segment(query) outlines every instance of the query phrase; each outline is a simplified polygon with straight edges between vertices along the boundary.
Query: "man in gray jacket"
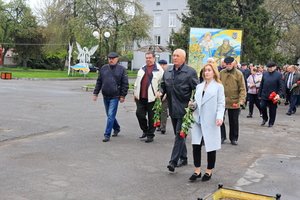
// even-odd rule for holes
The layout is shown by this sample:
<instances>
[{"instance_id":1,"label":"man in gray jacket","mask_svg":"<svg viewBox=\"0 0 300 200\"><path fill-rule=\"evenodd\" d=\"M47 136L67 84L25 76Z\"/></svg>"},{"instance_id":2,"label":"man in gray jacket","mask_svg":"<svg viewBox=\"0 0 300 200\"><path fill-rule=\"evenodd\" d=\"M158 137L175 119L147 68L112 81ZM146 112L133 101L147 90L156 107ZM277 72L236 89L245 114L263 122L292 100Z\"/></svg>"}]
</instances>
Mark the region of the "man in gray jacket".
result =
<instances>
[{"instance_id":1,"label":"man in gray jacket","mask_svg":"<svg viewBox=\"0 0 300 200\"><path fill-rule=\"evenodd\" d=\"M167 97L169 109L169 114L171 118L174 132L175 136L175 140L171 156L171 158L167 167L171 172L175 172L175 167L179 167L187 164L187 150L185 142L185 138L180 138L180 133L184 115L186 114L185 108L188 107L188 103L190 100L193 91L196 87L199 82L198 78L197 73L194 69L190 67L185 64L186 56L186 52L181 49L176 49L173 53L172 57L174 66L166 70L164 73L161 85L161 95L167 94Z\"/></svg>"}]
</instances>

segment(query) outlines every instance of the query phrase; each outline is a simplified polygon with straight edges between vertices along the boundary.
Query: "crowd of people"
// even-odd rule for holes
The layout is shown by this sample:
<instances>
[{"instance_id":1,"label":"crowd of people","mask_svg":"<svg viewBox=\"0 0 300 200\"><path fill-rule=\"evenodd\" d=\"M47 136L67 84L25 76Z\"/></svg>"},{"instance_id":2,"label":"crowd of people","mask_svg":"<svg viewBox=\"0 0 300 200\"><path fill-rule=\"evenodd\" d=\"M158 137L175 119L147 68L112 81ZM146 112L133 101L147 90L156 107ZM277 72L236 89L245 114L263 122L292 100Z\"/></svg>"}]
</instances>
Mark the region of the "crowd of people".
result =
<instances>
[{"instance_id":1,"label":"crowd of people","mask_svg":"<svg viewBox=\"0 0 300 200\"><path fill-rule=\"evenodd\" d=\"M192 152L195 170L189 180L194 181L200 178L203 182L211 179L216 160L216 152L226 140L225 114L228 114L229 134L229 140L232 145L238 145L239 131L239 122L240 110L249 105L249 113L246 118L254 118L254 105L257 107L257 112L262 119L261 127L268 123L268 127L272 127L275 123L277 106L281 99L285 99L285 105L289 106L286 114L289 116L296 113L297 108L300 103L300 74L298 65L289 65L279 68L276 63L270 62L265 66L244 63L240 64L232 57L222 58L220 66L217 65L213 58L208 58L207 63L201 70L199 74L186 63L186 51L177 48L172 55L172 66L168 66L167 60L161 60L156 63L154 52L145 52L145 65L139 69L134 85L134 98L136 105L136 116L141 132L140 139L148 143L154 142L155 132L159 130L162 134L166 134L166 126L168 115L171 119L175 137L170 159L167 167L170 172L174 172L175 168L184 166L188 164L186 138L180 134L187 107L193 111L194 122L191 128ZM109 142L111 137L118 136L121 129L116 117L119 102L123 103L128 92L128 78L125 68L118 64L118 54L112 51L108 56L108 64L104 65L100 70L92 100L96 101L99 93L102 92L107 118L103 142ZM160 125L154 125L154 112L153 108L157 99L160 99L162 103ZM207 165L203 177L201 173L201 150L204 145L207 155Z\"/></svg>"}]
</instances>

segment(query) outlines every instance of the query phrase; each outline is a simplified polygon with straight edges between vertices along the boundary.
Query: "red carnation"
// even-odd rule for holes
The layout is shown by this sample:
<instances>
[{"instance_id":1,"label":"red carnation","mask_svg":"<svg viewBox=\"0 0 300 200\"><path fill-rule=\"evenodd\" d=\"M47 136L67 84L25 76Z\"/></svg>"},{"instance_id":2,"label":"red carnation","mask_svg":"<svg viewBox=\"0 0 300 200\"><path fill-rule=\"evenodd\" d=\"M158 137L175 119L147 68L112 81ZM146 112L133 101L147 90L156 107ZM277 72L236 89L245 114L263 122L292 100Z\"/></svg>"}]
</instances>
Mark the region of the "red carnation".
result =
<instances>
[{"instance_id":1,"label":"red carnation","mask_svg":"<svg viewBox=\"0 0 300 200\"><path fill-rule=\"evenodd\" d=\"M159 127L160 127L160 123L161 124L159 120L156 122L156 126Z\"/></svg>"},{"instance_id":2,"label":"red carnation","mask_svg":"<svg viewBox=\"0 0 300 200\"><path fill-rule=\"evenodd\" d=\"M269 100L273 102L273 104L280 104L280 99L276 99L274 98L278 95L277 94L276 92L272 92L269 96Z\"/></svg>"},{"instance_id":3,"label":"red carnation","mask_svg":"<svg viewBox=\"0 0 300 200\"><path fill-rule=\"evenodd\" d=\"M185 138L186 136L185 132L184 131L180 131L180 136L181 138Z\"/></svg>"},{"instance_id":4,"label":"red carnation","mask_svg":"<svg viewBox=\"0 0 300 200\"><path fill-rule=\"evenodd\" d=\"M232 105L235 109L236 107L237 109L238 105L237 103L233 103Z\"/></svg>"}]
</instances>

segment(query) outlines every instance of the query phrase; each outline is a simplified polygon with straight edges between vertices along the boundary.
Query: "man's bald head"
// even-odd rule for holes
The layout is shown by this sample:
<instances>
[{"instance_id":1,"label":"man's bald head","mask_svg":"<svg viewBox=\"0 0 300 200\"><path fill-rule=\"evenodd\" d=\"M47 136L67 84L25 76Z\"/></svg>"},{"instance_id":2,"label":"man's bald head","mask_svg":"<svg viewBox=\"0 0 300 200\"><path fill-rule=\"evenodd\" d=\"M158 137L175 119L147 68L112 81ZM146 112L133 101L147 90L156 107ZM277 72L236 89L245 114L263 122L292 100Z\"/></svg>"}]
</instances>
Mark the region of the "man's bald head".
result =
<instances>
[{"instance_id":1,"label":"man's bald head","mask_svg":"<svg viewBox=\"0 0 300 200\"><path fill-rule=\"evenodd\" d=\"M174 68L179 68L181 65L185 63L186 57L186 52L182 49L176 49L173 53L172 57L174 66L176 67Z\"/></svg>"}]
</instances>

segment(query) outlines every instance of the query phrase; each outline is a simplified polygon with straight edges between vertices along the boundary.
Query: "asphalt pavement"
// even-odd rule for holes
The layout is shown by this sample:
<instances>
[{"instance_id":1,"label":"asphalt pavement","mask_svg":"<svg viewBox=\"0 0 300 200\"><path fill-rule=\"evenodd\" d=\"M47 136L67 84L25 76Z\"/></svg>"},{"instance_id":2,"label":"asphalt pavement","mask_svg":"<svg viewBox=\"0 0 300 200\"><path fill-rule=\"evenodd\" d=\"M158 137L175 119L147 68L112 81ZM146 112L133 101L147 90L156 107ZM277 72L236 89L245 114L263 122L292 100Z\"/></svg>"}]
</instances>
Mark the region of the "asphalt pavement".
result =
<instances>
[{"instance_id":1,"label":"asphalt pavement","mask_svg":"<svg viewBox=\"0 0 300 200\"><path fill-rule=\"evenodd\" d=\"M175 173L169 173L166 166L169 160L174 140L174 136L170 120L167 125L167 133L163 135L157 132L153 143L146 143L138 138L141 134L135 114L135 105L132 94L127 95L125 103L120 104L117 117L121 126L121 131L119 136L106 143L102 142L106 119L101 95L97 102L92 102L92 92L83 90L82 86L95 82L95 80L52 81L48 80L0 80L0 199L7 200L99 200L195 200L206 196L214 192L220 182L225 187L267 195L274 196L278 193L282 195L281 199L288 200L300 200L300 158L299 142L300 138L300 110L294 115L288 117L285 113L289 107L283 105L279 105L277 118L274 127L260 126L261 119L255 107L254 117L250 119L246 118L248 110L242 110L240 117L240 131L239 144L235 147L227 141L217 153L216 167L211 180L207 182L196 181L192 183L187 179L193 174L193 165L190 136L187 140L189 165L176 169ZM204 158L202 170L203 173L207 163ZM203 148L202 155L206 158Z\"/></svg>"}]
</instances>

